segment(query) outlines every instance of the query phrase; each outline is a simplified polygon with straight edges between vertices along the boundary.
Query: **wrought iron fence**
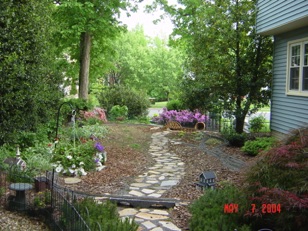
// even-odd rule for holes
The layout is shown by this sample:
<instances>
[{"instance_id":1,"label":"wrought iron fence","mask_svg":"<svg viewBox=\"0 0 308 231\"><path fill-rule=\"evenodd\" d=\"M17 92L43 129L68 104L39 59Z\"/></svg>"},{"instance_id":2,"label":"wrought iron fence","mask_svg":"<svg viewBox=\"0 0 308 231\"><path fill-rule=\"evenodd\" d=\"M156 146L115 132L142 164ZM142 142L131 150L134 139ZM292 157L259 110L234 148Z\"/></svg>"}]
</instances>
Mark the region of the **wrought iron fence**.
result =
<instances>
[{"instance_id":1,"label":"wrought iron fence","mask_svg":"<svg viewBox=\"0 0 308 231\"><path fill-rule=\"evenodd\" d=\"M0 165L0 201L2 206L10 210L28 212L29 215L36 216L42 216L52 230L83 231L91 230L87 223L78 211L74 203L87 196L76 193L57 184L57 178L53 172L46 172L46 174L34 177L30 177L27 173L22 171L15 166L8 168ZM100 230L99 228L95 230Z\"/></svg>"}]
</instances>

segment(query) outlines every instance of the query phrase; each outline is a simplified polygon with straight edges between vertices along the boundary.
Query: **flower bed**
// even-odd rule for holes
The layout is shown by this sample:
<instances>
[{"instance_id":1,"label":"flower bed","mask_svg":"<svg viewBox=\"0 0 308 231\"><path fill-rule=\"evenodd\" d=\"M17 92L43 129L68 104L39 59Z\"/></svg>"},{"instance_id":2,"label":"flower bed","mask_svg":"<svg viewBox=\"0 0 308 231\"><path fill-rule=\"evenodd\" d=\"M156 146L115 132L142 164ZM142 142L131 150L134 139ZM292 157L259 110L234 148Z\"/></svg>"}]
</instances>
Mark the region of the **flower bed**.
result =
<instances>
[{"instance_id":1,"label":"flower bed","mask_svg":"<svg viewBox=\"0 0 308 231\"><path fill-rule=\"evenodd\" d=\"M208 119L208 117L197 110L193 111L185 110L178 111L174 110L169 110L168 112L167 108L163 108L163 112L158 115L160 116L156 116L152 118L152 121L159 124L165 124L170 121L175 121L179 122L182 126L194 126L196 123L201 122L205 123Z\"/></svg>"},{"instance_id":2,"label":"flower bed","mask_svg":"<svg viewBox=\"0 0 308 231\"><path fill-rule=\"evenodd\" d=\"M93 134L92 126L85 126L79 129L79 131L74 131L73 138L67 139L64 138L59 141L53 153L52 162L56 172L71 175L87 175L87 171L94 171L92 170L101 171L104 167L104 165L107 159L107 154L104 147L101 143L101 139L103 138L106 133L106 129L101 126L97 125L95 131L98 137ZM84 136L80 136L77 140L77 136L81 134Z\"/></svg>"}]
</instances>

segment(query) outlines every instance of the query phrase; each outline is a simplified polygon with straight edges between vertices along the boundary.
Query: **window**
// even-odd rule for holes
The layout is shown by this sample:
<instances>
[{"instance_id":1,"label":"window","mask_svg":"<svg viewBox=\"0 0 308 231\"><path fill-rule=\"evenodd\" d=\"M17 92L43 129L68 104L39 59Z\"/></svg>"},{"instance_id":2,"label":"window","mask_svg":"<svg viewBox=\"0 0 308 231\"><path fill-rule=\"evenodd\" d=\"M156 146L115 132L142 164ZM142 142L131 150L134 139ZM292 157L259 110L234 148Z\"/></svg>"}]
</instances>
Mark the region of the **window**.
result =
<instances>
[{"instance_id":1,"label":"window","mask_svg":"<svg viewBox=\"0 0 308 231\"><path fill-rule=\"evenodd\" d=\"M288 66L287 73L287 94L292 95L299 95L308 96L308 38L305 39L294 41L288 43L288 53L287 55L288 59L287 68Z\"/></svg>"}]
</instances>

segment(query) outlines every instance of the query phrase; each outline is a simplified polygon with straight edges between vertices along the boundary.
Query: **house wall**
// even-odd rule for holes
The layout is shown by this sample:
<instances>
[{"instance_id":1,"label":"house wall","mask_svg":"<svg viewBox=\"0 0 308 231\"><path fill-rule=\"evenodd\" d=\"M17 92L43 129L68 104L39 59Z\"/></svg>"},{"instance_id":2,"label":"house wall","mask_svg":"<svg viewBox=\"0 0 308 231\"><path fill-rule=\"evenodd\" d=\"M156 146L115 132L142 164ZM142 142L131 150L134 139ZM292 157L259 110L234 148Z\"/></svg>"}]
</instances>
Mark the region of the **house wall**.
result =
<instances>
[{"instance_id":1,"label":"house wall","mask_svg":"<svg viewBox=\"0 0 308 231\"><path fill-rule=\"evenodd\" d=\"M303 24L308 25L308 17L307 13L308 9L308 0L278 0L280 1L274 0L259 0L257 3L257 8L258 12L256 25L257 33L262 34L272 35L280 33L289 30L291 26L293 29L301 27Z\"/></svg>"},{"instance_id":2,"label":"house wall","mask_svg":"<svg viewBox=\"0 0 308 231\"><path fill-rule=\"evenodd\" d=\"M293 130L304 126L308 126L308 97L294 96L286 95L286 83L287 51L287 43L290 41L303 38L308 37L308 26L281 34L274 36L274 51L273 74L273 86L272 90L271 113L271 129L275 131L276 136L281 136L282 134L286 134ZM282 133L279 135L277 134Z\"/></svg>"}]
</instances>

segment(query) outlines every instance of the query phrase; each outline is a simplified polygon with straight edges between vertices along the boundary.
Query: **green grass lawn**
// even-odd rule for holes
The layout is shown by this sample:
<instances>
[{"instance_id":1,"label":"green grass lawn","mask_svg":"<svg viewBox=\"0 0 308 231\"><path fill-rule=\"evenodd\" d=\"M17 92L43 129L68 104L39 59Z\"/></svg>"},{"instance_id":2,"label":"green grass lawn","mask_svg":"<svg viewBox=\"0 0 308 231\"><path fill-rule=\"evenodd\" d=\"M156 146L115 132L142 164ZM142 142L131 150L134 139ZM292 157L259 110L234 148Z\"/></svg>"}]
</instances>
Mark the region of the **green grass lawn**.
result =
<instances>
[{"instance_id":1,"label":"green grass lawn","mask_svg":"<svg viewBox=\"0 0 308 231\"><path fill-rule=\"evenodd\" d=\"M156 102L155 104L151 104L150 108L162 108L166 107L167 103L167 101L162 101L164 102Z\"/></svg>"},{"instance_id":2,"label":"green grass lawn","mask_svg":"<svg viewBox=\"0 0 308 231\"><path fill-rule=\"evenodd\" d=\"M262 107L264 108L259 109L259 112L270 112L270 107L268 106L266 107Z\"/></svg>"}]
</instances>

